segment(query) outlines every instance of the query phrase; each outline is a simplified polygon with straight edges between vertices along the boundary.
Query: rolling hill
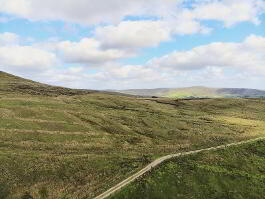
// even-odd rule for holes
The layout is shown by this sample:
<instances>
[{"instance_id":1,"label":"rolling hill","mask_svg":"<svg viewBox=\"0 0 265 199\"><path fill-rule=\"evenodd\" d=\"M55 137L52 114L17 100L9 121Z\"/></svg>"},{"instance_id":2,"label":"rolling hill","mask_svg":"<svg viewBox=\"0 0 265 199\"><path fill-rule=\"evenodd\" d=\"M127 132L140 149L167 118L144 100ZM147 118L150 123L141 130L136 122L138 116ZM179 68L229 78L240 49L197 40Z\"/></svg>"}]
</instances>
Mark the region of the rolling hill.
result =
<instances>
[{"instance_id":1,"label":"rolling hill","mask_svg":"<svg viewBox=\"0 0 265 199\"><path fill-rule=\"evenodd\" d=\"M189 87L185 88L169 88L147 89L139 89L121 90L117 92L128 94L143 96L155 96L160 97L181 98L256 98L265 97L265 91L261 90L254 89L236 88L218 88L198 87Z\"/></svg>"},{"instance_id":2,"label":"rolling hill","mask_svg":"<svg viewBox=\"0 0 265 199\"><path fill-rule=\"evenodd\" d=\"M264 136L265 128L265 99L203 99L191 100L164 98L140 98L108 92L102 92L90 90L79 90L50 86L0 72L0 195L0 199L19 199L29 195L35 198L61 199L70 198L92 198L101 193L142 168L151 161L161 156L178 152L197 149Z\"/></svg>"},{"instance_id":3,"label":"rolling hill","mask_svg":"<svg viewBox=\"0 0 265 199\"><path fill-rule=\"evenodd\" d=\"M181 157L168 161L159 167L154 169L147 175L129 185L119 192L110 197L112 199L134 199L138 198L155 199L166 199L170 198L179 199L188 199L192 198L201 199L231 198L236 199L242 198L247 199L263 199L265 194L265 140L227 148L223 150L214 151L210 151L192 155L188 157Z\"/></svg>"}]
</instances>

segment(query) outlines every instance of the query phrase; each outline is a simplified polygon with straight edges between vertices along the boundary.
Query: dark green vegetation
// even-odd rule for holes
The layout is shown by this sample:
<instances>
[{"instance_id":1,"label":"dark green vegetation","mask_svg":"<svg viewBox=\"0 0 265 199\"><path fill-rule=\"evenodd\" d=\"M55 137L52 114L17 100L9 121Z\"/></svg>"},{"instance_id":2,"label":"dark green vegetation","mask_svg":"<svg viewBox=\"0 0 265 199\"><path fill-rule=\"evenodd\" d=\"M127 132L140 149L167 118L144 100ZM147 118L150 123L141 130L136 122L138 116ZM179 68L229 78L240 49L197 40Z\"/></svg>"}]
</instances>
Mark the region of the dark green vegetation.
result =
<instances>
[{"instance_id":1,"label":"dark green vegetation","mask_svg":"<svg viewBox=\"0 0 265 199\"><path fill-rule=\"evenodd\" d=\"M134 182L124 189L110 198L115 199L186 199L192 199L190 198L202 199L264 199L265 193L265 141L259 141L254 143L231 147L222 150L205 152L188 156L182 157L166 162L158 168L156 168L146 176Z\"/></svg>"},{"instance_id":2,"label":"dark green vegetation","mask_svg":"<svg viewBox=\"0 0 265 199\"><path fill-rule=\"evenodd\" d=\"M119 92L127 94L143 96L156 96L160 97L181 98L261 98L265 97L265 91L253 89L249 89L229 88L217 88L197 87L190 87L186 88L171 88L149 89L137 89L125 90L119 91Z\"/></svg>"},{"instance_id":3,"label":"dark green vegetation","mask_svg":"<svg viewBox=\"0 0 265 199\"><path fill-rule=\"evenodd\" d=\"M138 170L155 158L180 151L187 151L256 137L264 136L265 128L265 99L217 99L193 100L153 99L114 95L113 93L68 89L40 84L3 73L0 74L0 199L19 199L23 197L44 198L91 198L104 191Z\"/></svg>"}]
</instances>

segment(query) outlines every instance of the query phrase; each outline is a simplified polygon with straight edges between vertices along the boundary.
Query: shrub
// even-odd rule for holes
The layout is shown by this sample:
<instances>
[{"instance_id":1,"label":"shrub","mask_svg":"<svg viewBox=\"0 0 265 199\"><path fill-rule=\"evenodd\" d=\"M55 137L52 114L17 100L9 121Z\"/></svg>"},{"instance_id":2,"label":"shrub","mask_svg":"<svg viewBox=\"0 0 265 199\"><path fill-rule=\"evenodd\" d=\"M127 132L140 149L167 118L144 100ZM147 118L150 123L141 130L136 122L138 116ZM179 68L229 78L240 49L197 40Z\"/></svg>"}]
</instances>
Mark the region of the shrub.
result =
<instances>
[{"instance_id":1,"label":"shrub","mask_svg":"<svg viewBox=\"0 0 265 199\"><path fill-rule=\"evenodd\" d=\"M3 199L7 198L10 193L8 186L5 184L0 184L0 198Z\"/></svg>"},{"instance_id":2,"label":"shrub","mask_svg":"<svg viewBox=\"0 0 265 199\"><path fill-rule=\"evenodd\" d=\"M48 191L46 187L41 187L38 193L39 193L41 199L45 199L48 198Z\"/></svg>"}]
</instances>

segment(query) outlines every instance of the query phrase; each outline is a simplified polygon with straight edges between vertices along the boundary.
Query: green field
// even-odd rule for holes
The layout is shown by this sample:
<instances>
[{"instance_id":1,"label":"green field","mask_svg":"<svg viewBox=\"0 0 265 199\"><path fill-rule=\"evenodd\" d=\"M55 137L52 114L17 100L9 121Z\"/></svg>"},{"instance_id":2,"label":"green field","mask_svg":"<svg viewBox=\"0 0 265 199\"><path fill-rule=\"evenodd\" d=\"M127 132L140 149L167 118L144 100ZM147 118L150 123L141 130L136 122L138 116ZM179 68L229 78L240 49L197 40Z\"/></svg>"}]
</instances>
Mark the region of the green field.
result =
<instances>
[{"instance_id":1,"label":"green field","mask_svg":"<svg viewBox=\"0 0 265 199\"><path fill-rule=\"evenodd\" d=\"M194 100L154 99L123 96L112 93L69 89L49 86L26 80L0 72L0 194L0 199L21 199L26 192L34 198L64 199L81 198L92 198L124 179L158 157L168 154L197 149L258 137L265 135L265 99L216 99Z\"/></svg>"},{"instance_id":2,"label":"green field","mask_svg":"<svg viewBox=\"0 0 265 199\"><path fill-rule=\"evenodd\" d=\"M175 159L167 162L151 171L150 173L133 183L111 197L111 199L163 199L189 199L193 198L200 199L264 199L265 193L265 141L259 141L254 143L231 147L222 150L205 152Z\"/></svg>"}]
</instances>

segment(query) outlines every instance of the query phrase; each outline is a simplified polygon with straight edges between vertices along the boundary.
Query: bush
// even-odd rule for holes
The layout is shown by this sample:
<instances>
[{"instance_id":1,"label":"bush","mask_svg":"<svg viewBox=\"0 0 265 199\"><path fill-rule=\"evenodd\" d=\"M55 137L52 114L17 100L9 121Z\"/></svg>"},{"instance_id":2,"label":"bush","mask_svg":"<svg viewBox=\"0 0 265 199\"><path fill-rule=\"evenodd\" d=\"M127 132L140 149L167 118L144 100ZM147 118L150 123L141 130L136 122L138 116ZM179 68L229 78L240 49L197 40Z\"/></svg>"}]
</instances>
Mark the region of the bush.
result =
<instances>
[{"instance_id":1,"label":"bush","mask_svg":"<svg viewBox=\"0 0 265 199\"><path fill-rule=\"evenodd\" d=\"M5 184L0 184L0 198L3 199L7 198L10 193L8 186Z\"/></svg>"},{"instance_id":2,"label":"bush","mask_svg":"<svg viewBox=\"0 0 265 199\"><path fill-rule=\"evenodd\" d=\"M39 191L38 193L39 193L41 199L45 199L48 198L48 191L46 187L42 187Z\"/></svg>"}]
</instances>

